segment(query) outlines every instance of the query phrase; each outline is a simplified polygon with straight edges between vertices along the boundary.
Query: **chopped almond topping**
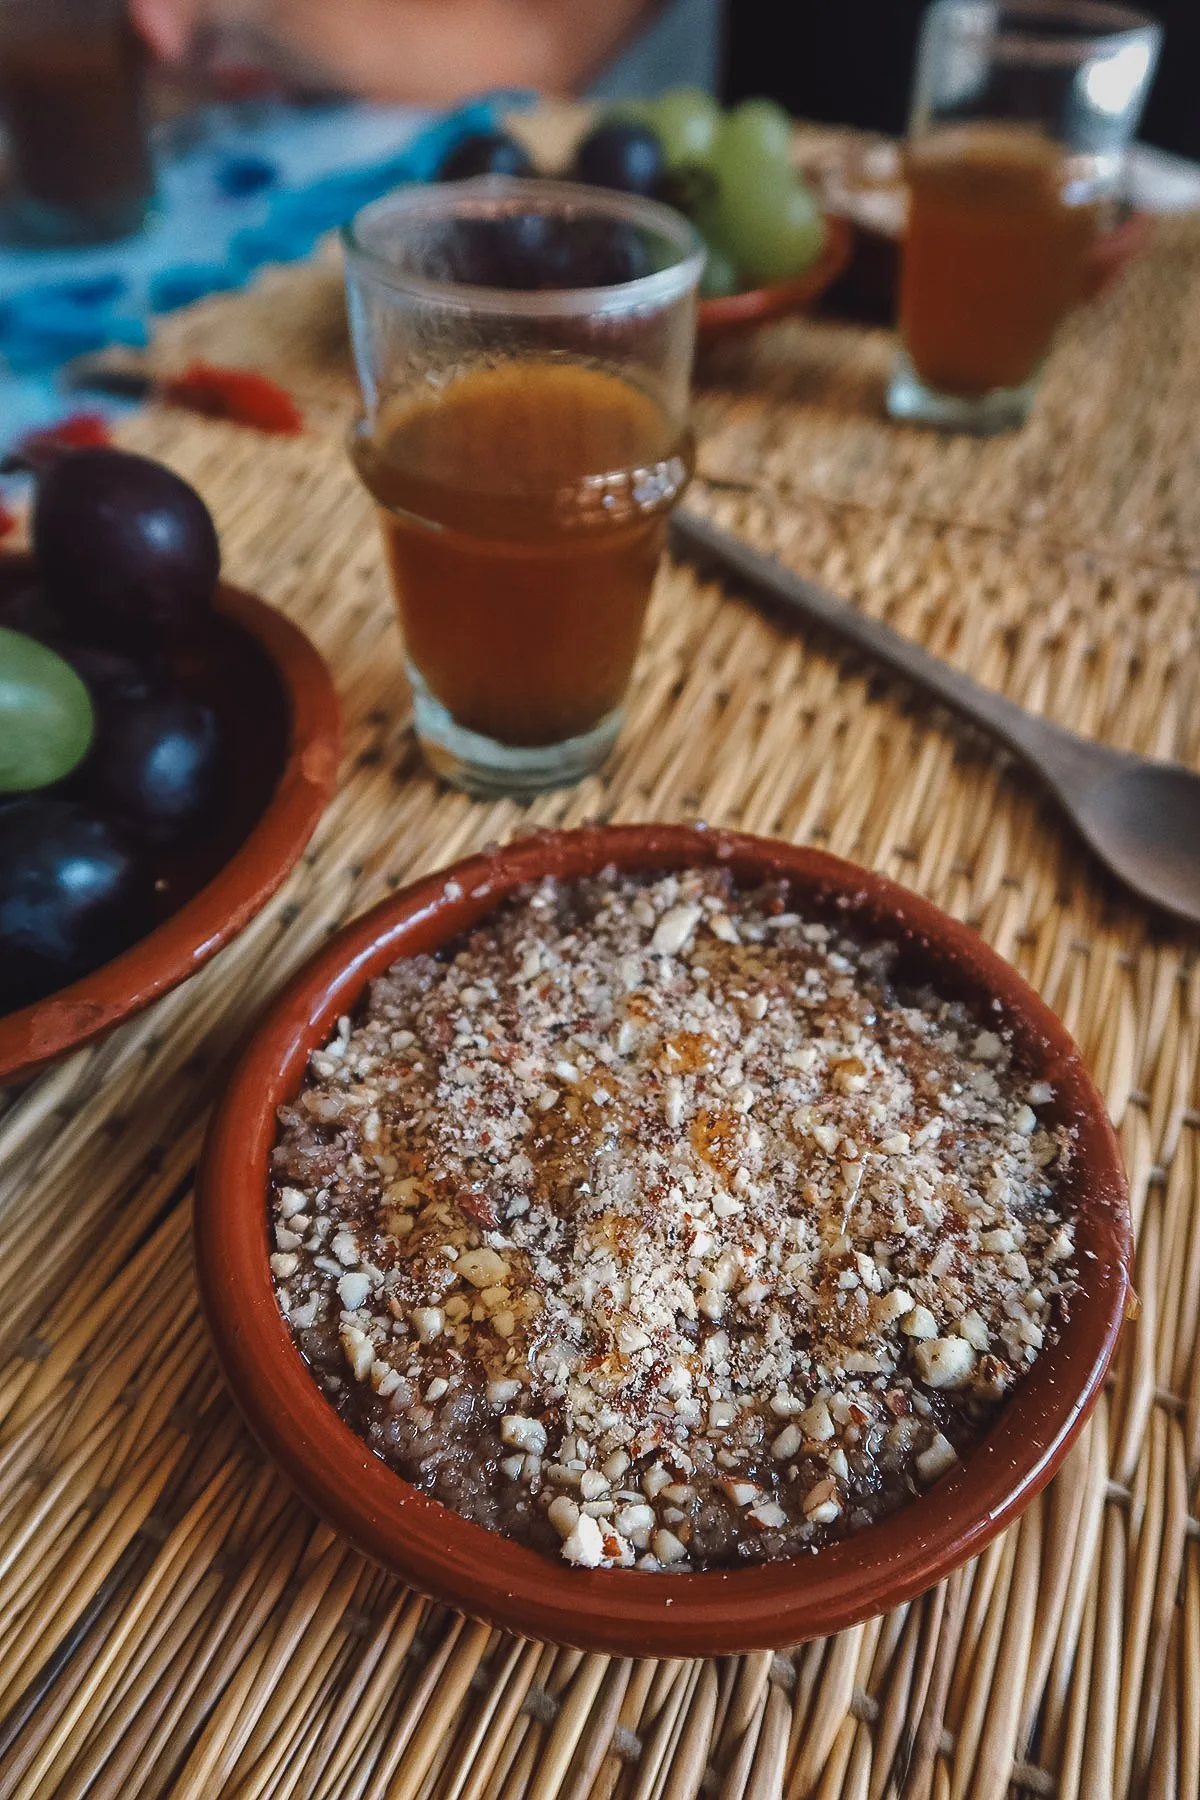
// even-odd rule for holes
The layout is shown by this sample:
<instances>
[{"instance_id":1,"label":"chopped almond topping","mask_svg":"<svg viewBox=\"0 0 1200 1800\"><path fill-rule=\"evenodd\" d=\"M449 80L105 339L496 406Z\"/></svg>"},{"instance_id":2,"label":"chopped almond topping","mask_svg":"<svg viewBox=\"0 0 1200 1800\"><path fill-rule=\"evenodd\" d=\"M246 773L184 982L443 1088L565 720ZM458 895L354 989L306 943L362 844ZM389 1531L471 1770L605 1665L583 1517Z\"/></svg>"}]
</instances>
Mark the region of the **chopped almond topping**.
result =
<instances>
[{"instance_id":1,"label":"chopped almond topping","mask_svg":"<svg viewBox=\"0 0 1200 1800\"><path fill-rule=\"evenodd\" d=\"M893 986L893 952L796 913L778 886L740 895L724 870L536 884L439 957L406 958L373 985L364 1011L312 1057L308 1084L281 1114L270 1260L282 1311L332 1402L406 1477L460 1512L583 1567L698 1568L817 1549L901 1504L964 1453L1054 1332L1075 1282L1073 1223L1054 1202L1070 1139L1042 1120L1055 1092L1017 1064L1004 1026L930 993Z\"/></svg>"}]
</instances>

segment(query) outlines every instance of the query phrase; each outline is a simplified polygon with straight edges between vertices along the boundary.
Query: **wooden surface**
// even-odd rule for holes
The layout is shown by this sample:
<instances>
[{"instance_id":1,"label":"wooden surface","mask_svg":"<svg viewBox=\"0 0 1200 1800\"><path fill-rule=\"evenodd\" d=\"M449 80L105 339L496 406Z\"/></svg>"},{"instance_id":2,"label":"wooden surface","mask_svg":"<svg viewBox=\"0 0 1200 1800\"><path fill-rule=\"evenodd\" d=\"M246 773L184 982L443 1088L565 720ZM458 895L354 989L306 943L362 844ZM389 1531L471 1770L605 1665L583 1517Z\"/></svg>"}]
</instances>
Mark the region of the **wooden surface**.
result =
<instances>
[{"instance_id":1,"label":"wooden surface","mask_svg":"<svg viewBox=\"0 0 1200 1800\"><path fill-rule=\"evenodd\" d=\"M1196 1207L1200 985L1193 940L1154 921L1107 885L1024 775L939 715L675 567L663 570L622 743L604 776L528 807L477 804L439 789L416 762L376 532L341 445L354 397L330 269L270 275L260 293L214 301L172 322L157 351L165 367L197 352L279 374L307 407L310 435L283 441L153 410L126 427L129 444L165 457L198 483L218 514L230 578L262 592L310 630L334 666L349 724L341 786L305 862L255 924L193 981L115 1037L11 1097L0 1128L0 1794L25 1796L309 1796L459 1800L685 1800L701 1791L735 1800L1002 1800L1008 1793L1082 1800L1200 1795L1200 1222ZM409 876L536 822L696 817L828 846L889 872L974 924L1044 992L1084 1046L1117 1127L1132 1176L1142 1310L1087 1439L1044 1499L978 1563L912 1607L798 1652L708 1664L638 1663L544 1651L427 1608L344 1550L288 1494L242 1433L215 1373L195 1308L188 1254L188 1187L207 1108L234 1046L279 983L342 921ZM1076 321L1054 358L1034 419L1021 435L982 443L886 425L879 410L890 345L884 335L795 321L707 365L697 407L703 438L696 503L1023 702L1106 740L1200 763L1196 570L1200 560L1200 231L1176 224L1112 297Z\"/></svg>"}]
</instances>

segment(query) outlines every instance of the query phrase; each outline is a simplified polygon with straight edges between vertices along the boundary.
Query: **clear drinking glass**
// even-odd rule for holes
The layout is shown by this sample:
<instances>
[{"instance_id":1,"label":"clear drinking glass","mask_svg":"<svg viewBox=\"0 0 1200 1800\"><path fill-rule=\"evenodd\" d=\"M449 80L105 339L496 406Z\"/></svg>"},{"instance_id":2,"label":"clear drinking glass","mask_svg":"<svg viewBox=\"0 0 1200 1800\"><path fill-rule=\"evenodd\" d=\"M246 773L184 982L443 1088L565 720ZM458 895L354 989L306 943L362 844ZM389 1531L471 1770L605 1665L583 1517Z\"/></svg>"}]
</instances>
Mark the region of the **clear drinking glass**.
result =
<instances>
[{"instance_id":1,"label":"clear drinking glass","mask_svg":"<svg viewBox=\"0 0 1200 1800\"><path fill-rule=\"evenodd\" d=\"M523 794L574 783L603 762L615 739L670 512L690 478L694 454L687 415L697 284L705 255L688 221L656 203L569 184L492 177L405 190L365 208L344 235L351 334L366 408L350 445L357 469L377 503L405 644L419 742L435 771L474 794Z\"/></svg>"},{"instance_id":2,"label":"clear drinking glass","mask_svg":"<svg viewBox=\"0 0 1200 1800\"><path fill-rule=\"evenodd\" d=\"M0 0L0 116L8 143L9 187L5 207L10 234L31 244L64 246L109 241L135 233L143 224L155 190L145 106L145 55L122 0Z\"/></svg>"},{"instance_id":3,"label":"clear drinking glass","mask_svg":"<svg viewBox=\"0 0 1200 1800\"><path fill-rule=\"evenodd\" d=\"M1002 429L1024 422L1055 330L1081 296L1095 233L1105 225L1119 190L1124 154L1138 122L1162 38L1153 21L1125 7L1088 0L934 0L923 21L905 162L910 210L901 264L900 329L902 342L888 392L891 416L975 432Z\"/></svg>"}]
</instances>

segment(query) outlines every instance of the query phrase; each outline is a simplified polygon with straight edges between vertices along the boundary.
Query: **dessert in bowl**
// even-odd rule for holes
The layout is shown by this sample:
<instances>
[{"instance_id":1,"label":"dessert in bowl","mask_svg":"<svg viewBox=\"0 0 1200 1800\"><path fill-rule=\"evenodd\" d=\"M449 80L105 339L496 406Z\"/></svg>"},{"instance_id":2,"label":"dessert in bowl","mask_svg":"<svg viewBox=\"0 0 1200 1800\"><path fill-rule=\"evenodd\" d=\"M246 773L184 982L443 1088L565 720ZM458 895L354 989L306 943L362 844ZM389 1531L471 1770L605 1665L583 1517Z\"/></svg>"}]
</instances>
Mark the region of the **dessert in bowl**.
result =
<instances>
[{"instance_id":1,"label":"dessert in bowl","mask_svg":"<svg viewBox=\"0 0 1200 1800\"><path fill-rule=\"evenodd\" d=\"M710 831L631 826L537 837L426 880L350 928L287 994L248 1050L209 1138L197 1215L200 1283L222 1362L252 1427L310 1501L365 1550L434 1596L524 1633L628 1654L712 1654L785 1643L838 1628L913 1595L983 1546L1050 1477L1096 1394L1123 1316L1129 1231L1119 1158L1099 1100L1064 1030L1020 980L967 930L892 884L818 852Z\"/></svg>"}]
</instances>

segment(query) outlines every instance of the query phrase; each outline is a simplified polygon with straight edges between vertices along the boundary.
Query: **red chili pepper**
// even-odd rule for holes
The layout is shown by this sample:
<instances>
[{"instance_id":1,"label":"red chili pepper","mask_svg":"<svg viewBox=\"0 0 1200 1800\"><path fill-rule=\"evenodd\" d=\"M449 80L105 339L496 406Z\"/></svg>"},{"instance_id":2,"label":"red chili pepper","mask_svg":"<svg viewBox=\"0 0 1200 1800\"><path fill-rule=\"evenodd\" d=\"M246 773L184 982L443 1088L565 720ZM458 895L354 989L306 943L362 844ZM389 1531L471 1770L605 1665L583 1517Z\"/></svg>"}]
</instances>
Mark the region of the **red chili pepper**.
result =
<instances>
[{"instance_id":1,"label":"red chili pepper","mask_svg":"<svg viewBox=\"0 0 1200 1800\"><path fill-rule=\"evenodd\" d=\"M110 433L103 415L91 412L80 412L71 415L54 425L28 433L19 441L15 450L0 463L0 473L39 472L58 455L68 450L104 447L111 443Z\"/></svg>"},{"instance_id":2,"label":"red chili pepper","mask_svg":"<svg viewBox=\"0 0 1200 1800\"><path fill-rule=\"evenodd\" d=\"M111 435L104 417L98 413L83 411L73 414L53 425L28 434L21 440L19 448L23 455L33 457L60 449L77 449L108 446L111 442Z\"/></svg>"},{"instance_id":3,"label":"red chili pepper","mask_svg":"<svg viewBox=\"0 0 1200 1800\"><path fill-rule=\"evenodd\" d=\"M255 427L265 432L294 435L304 431L303 416L291 396L280 386L262 375L249 371L220 367L197 361L177 376L167 378L159 384L158 393L164 400L203 415Z\"/></svg>"},{"instance_id":4,"label":"red chili pepper","mask_svg":"<svg viewBox=\"0 0 1200 1800\"><path fill-rule=\"evenodd\" d=\"M82 412L72 415L48 432L48 436L53 442L72 448L105 447L111 443L111 434L104 416L97 413Z\"/></svg>"}]
</instances>

